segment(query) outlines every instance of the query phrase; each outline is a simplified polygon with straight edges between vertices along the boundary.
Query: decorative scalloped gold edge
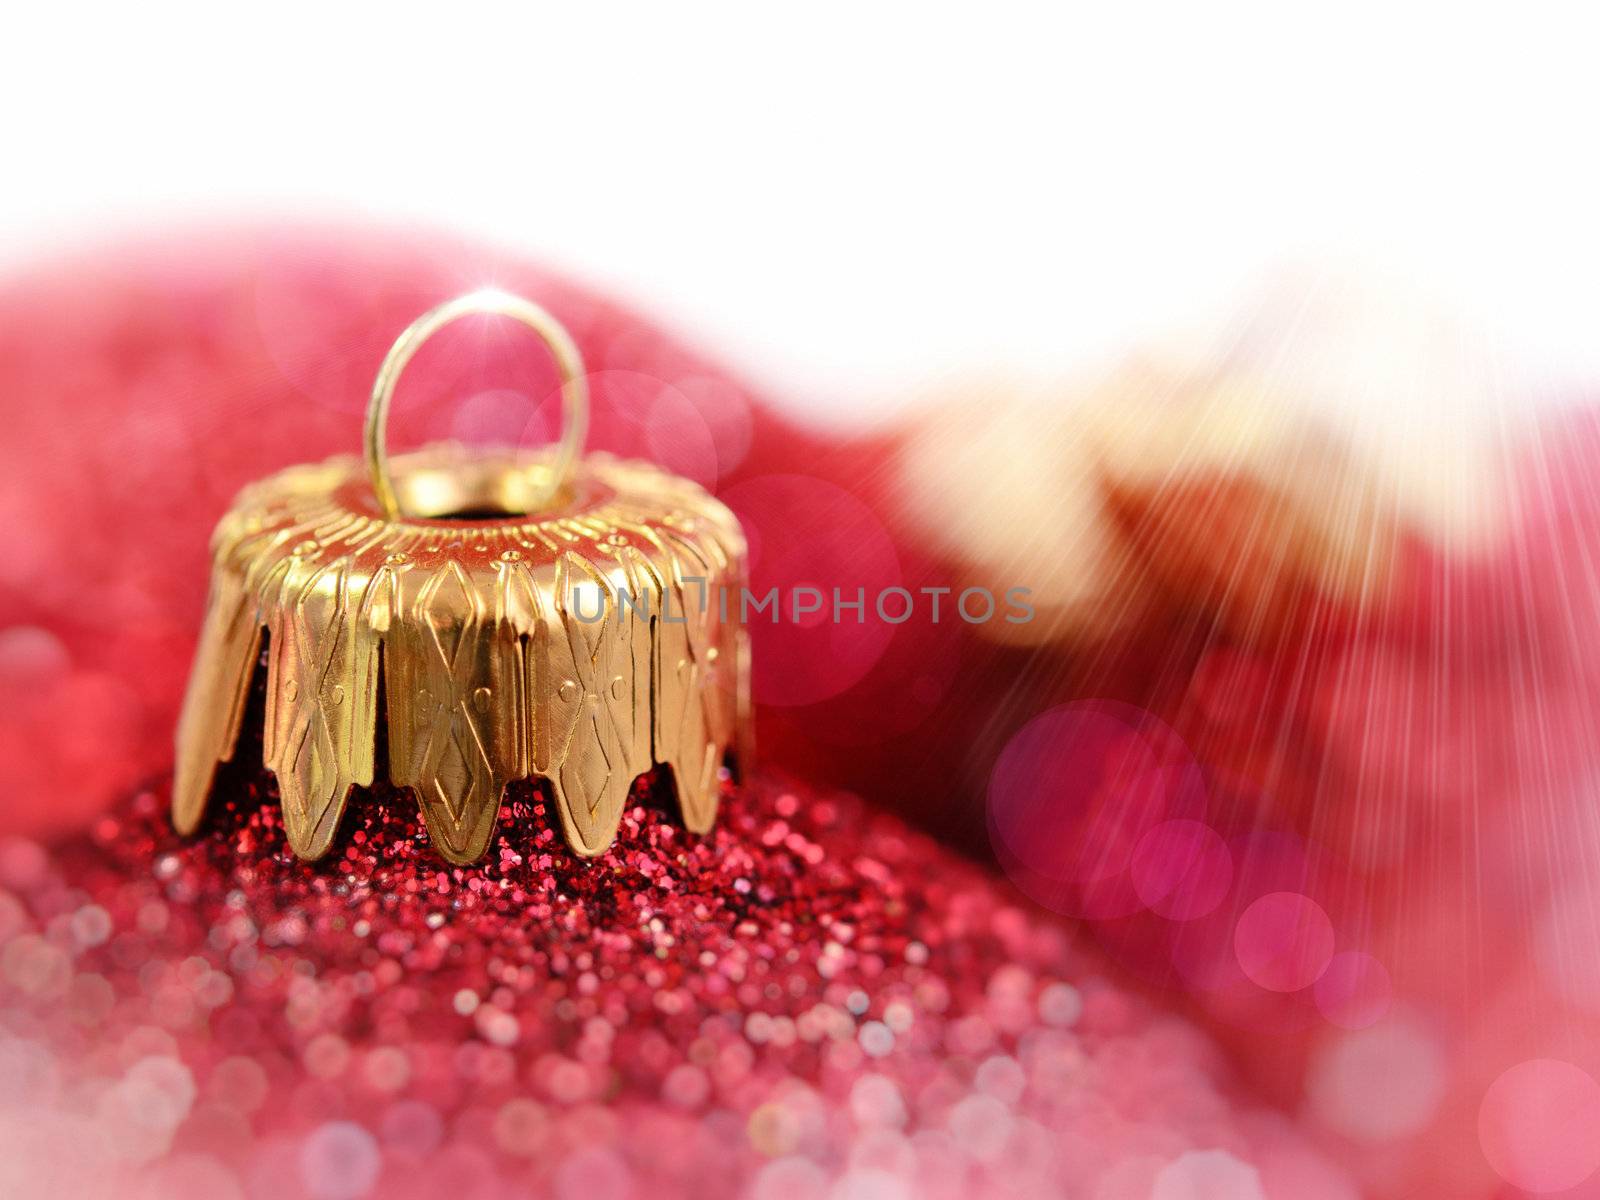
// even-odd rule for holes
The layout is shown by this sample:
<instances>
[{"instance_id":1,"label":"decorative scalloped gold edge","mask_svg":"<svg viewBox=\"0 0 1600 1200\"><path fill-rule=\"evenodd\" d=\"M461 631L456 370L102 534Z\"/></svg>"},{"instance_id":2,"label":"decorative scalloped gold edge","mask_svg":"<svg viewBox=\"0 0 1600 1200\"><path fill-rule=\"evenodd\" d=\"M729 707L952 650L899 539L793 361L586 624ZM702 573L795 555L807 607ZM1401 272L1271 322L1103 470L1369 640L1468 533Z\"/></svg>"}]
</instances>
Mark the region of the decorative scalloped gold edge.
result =
<instances>
[{"instance_id":1,"label":"decorative scalloped gold edge","mask_svg":"<svg viewBox=\"0 0 1600 1200\"><path fill-rule=\"evenodd\" d=\"M351 512L330 498L353 464L347 458L290 470L245 490L213 535L213 586L179 723L172 813L178 832L191 835L202 823L219 763L234 757L263 631L268 633L267 699L262 758L279 783L286 837L297 856L310 861L328 853L352 789L374 781L379 667L385 684L390 781L413 790L435 851L456 866L476 862L488 848L508 783L524 778L548 781L567 845L584 858L602 854L613 844L633 780L656 765L669 765L684 825L701 834L715 825L717 767L730 755L749 770L749 637L739 621L685 602L684 578L701 572L736 596L743 580L745 545L734 516L701 489L649 466L596 457L599 470L643 480L692 516L666 525L626 506L578 517L471 526L462 540L506 539L489 576L447 557L419 585L405 550L390 551L371 572L357 566L393 545L418 544L416 527ZM563 610L574 572L608 593L605 621L585 626ZM650 597L650 621L617 599L618 584ZM562 549L551 563L531 560L566 539L590 550ZM684 624L659 621L664 594Z\"/></svg>"}]
</instances>

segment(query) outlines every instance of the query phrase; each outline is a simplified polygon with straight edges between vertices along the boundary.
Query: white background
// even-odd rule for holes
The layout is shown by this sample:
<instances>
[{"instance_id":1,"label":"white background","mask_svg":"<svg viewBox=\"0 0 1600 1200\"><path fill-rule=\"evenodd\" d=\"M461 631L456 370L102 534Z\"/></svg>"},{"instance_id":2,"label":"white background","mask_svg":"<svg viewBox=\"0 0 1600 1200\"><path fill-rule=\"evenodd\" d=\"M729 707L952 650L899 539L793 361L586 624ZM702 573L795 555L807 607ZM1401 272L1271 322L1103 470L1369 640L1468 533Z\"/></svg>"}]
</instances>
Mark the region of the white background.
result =
<instances>
[{"instance_id":1,"label":"white background","mask_svg":"<svg viewBox=\"0 0 1600 1200\"><path fill-rule=\"evenodd\" d=\"M1388 291L1460 309L1495 334L1495 345L1572 377L1600 377L1596 32L1571 13L1518 5L1482 19L1467 6L1235 5L962 6L776 5L358 5L62 7L36 3L6 16L0 43L0 266L123 227L305 212L417 216L524 248L627 297L763 382L795 409L846 422L880 414L957 376L1006 367L1045 372L1115 352L1169 326L1247 299L1261 274L1291 262L1308 278L1353 271Z\"/></svg>"}]
</instances>

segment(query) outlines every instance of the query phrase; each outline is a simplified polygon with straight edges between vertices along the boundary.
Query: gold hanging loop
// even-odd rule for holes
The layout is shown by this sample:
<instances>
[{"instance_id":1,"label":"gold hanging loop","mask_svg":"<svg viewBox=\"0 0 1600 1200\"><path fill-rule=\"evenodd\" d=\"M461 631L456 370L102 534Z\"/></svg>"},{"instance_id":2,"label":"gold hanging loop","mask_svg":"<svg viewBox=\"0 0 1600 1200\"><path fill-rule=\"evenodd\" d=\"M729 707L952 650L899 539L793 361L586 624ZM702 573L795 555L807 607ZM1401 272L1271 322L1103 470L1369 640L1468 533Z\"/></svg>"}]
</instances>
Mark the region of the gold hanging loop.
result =
<instances>
[{"instance_id":1,"label":"gold hanging loop","mask_svg":"<svg viewBox=\"0 0 1600 1200\"><path fill-rule=\"evenodd\" d=\"M402 332L388 352L376 376L365 419L365 458L373 492L387 520L395 521L405 514L390 474L387 447L387 425L390 405L399 377L425 341L449 323L468 315L494 315L511 317L534 331L551 352L562 384L563 430L552 461L530 467L525 511L534 512L549 504L568 483L585 441L589 416L588 384L580 352L567 330L543 307L517 296L489 287L452 299L423 314Z\"/></svg>"}]
</instances>

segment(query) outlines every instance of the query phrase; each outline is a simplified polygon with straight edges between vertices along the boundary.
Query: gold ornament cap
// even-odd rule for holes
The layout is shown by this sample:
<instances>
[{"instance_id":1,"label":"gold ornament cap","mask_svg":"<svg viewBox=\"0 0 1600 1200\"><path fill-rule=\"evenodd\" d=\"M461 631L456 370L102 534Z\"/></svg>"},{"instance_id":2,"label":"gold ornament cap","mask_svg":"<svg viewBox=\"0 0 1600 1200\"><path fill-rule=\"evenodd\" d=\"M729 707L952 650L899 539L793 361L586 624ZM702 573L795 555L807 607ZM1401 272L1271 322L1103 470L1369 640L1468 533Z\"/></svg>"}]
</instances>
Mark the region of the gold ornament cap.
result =
<instances>
[{"instance_id":1,"label":"gold ornament cap","mask_svg":"<svg viewBox=\"0 0 1600 1200\"><path fill-rule=\"evenodd\" d=\"M287 840L297 856L315 860L332 846L353 787L371 785L379 772L415 793L434 847L451 863L471 863L489 847L507 783L533 777L547 781L566 840L580 856L600 855L613 843L633 780L657 766L668 766L685 826L704 833L715 823L720 769L732 758L749 767L749 642L740 620L747 547L735 516L699 486L649 464L581 453L589 403L580 352L558 321L529 301L491 290L460 297L422 316L398 338L378 373L367 415L366 456L292 468L245 488L216 528L208 609L178 728L172 820L182 834L200 826L219 764L234 756L264 636L267 640L264 759L278 783ZM482 313L514 317L542 337L560 369L565 427L560 445L532 457L442 444L389 460L385 437L388 405L400 373L423 341L457 317ZM386 722L387 763L376 762L380 715Z\"/></svg>"}]
</instances>

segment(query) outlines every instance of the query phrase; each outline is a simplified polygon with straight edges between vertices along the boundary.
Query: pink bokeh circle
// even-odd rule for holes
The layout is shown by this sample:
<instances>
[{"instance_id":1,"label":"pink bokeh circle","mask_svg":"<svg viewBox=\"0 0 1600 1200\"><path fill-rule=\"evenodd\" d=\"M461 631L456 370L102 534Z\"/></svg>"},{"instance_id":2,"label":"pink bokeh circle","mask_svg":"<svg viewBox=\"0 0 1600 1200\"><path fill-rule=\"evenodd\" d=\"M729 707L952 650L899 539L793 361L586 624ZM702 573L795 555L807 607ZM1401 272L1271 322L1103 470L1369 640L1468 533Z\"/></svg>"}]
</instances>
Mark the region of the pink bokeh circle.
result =
<instances>
[{"instance_id":1,"label":"pink bokeh circle","mask_svg":"<svg viewBox=\"0 0 1600 1200\"><path fill-rule=\"evenodd\" d=\"M1242 971L1260 987L1277 992L1296 992L1320 979L1334 955L1335 937L1332 924L1322 907L1305 895L1292 892L1273 892L1259 898L1241 915L1234 930L1234 949Z\"/></svg>"},{"instance_id":2,"label":"pink bokeh circle","mask_svg":"<svg viewBox=\"0 0 1600 1200\"><path fill-rule=\"evenodd\" d=\"M990 774L987 811L991 840L1001 864L1020 889L1041 904L1069 915L1111 920L1141 911L1147 903L1137 892L1133 869L1137 851L1145 848L1144 878L1153 895L1174 883L1161 875L1174 865L1147 838L1156 827L1198 813L1204 802L1204 784L1181 742L1153 717L1134 707L1100 701L1082 701L1053 708L1028 722L1009 741ZM1205 895L1185 893L1180 880L1172 902L1179 906L1204 901Z\"/></svg>"},{"instance_id":3,"label":"pink bokeh circle","mask_svg":"<svg viewBox=\"0 0 1600 1200\"><path fill-rule=\"evenodd\" d=\"M1500 1176L1518 1188L1539 1194L1564 1191L1585 1181L1600 1167L1600 1083L1572 1063L1551 1059L1534 1059L1517 1064L1498 1077L1485 1094L1479 1113L1479 1138L1485 1157Z\"/></svg>"},{"instance_id":4,"label":"pink bokeh circle","mask_svg":"<svg viewBox=\"0 0 1600 1200\"><path fill-rule=\"evenodd\" d=\"M725 490L720 498L738 515L749 542L751 604L761 604L775 588L775 607L751 608L746 612L754 646L753 693L759 703L795 708L833 698L861 681L882 657L899 627L876 620L856 620L853 610L836 607L835 600L847 603L864 594L866 612L882 589L903 584L900 558L880 518L859 498L830 481L804 475L778 474L747 479Z\"/></svg>"},{"instance_id":5,"label":"pink bokeh circle","mask_svg":"<svg viewBox=\"0 0 1600 1200\"><path fill-rule=\"evenodd\" d=\"M1197 919L1214 911L1226 895L1233 878L1232 857L1223 839L1205 823L1186 819L1168 820L1147 830L1136 847L1130 866L1133 887L1141 900L1153 913L1182 922Z\"/></svg>"},{"instance_id":6,"label":"pink bokeh circle","mask_svg":"<svg viewBox=\"0 0 1600 1200\"><path fill-rule=\"evenodd\" d=\"M718 455L714 437L699 409L678 388L649 372L614 368L591 371L587 377L591 394L590 446L628 458L648 460L711 489L719 482Z\"/></svg>"},{"instance_id":7,"label":"pink bokeh circle","mask_svg":"<svg viewBox=\"0 0 1600 1200\"><path fill-rule=\"evenodd\" d=\"M1361 951L1348 951L1335 954L1314 986L1314 998L1321 1013L1332 1023L1342 1028L1356 1030L1373 1025L1388 1012L1393 1000L1393 989L1388 970L1375 958Z\"/></svg>"}]
</instances>

